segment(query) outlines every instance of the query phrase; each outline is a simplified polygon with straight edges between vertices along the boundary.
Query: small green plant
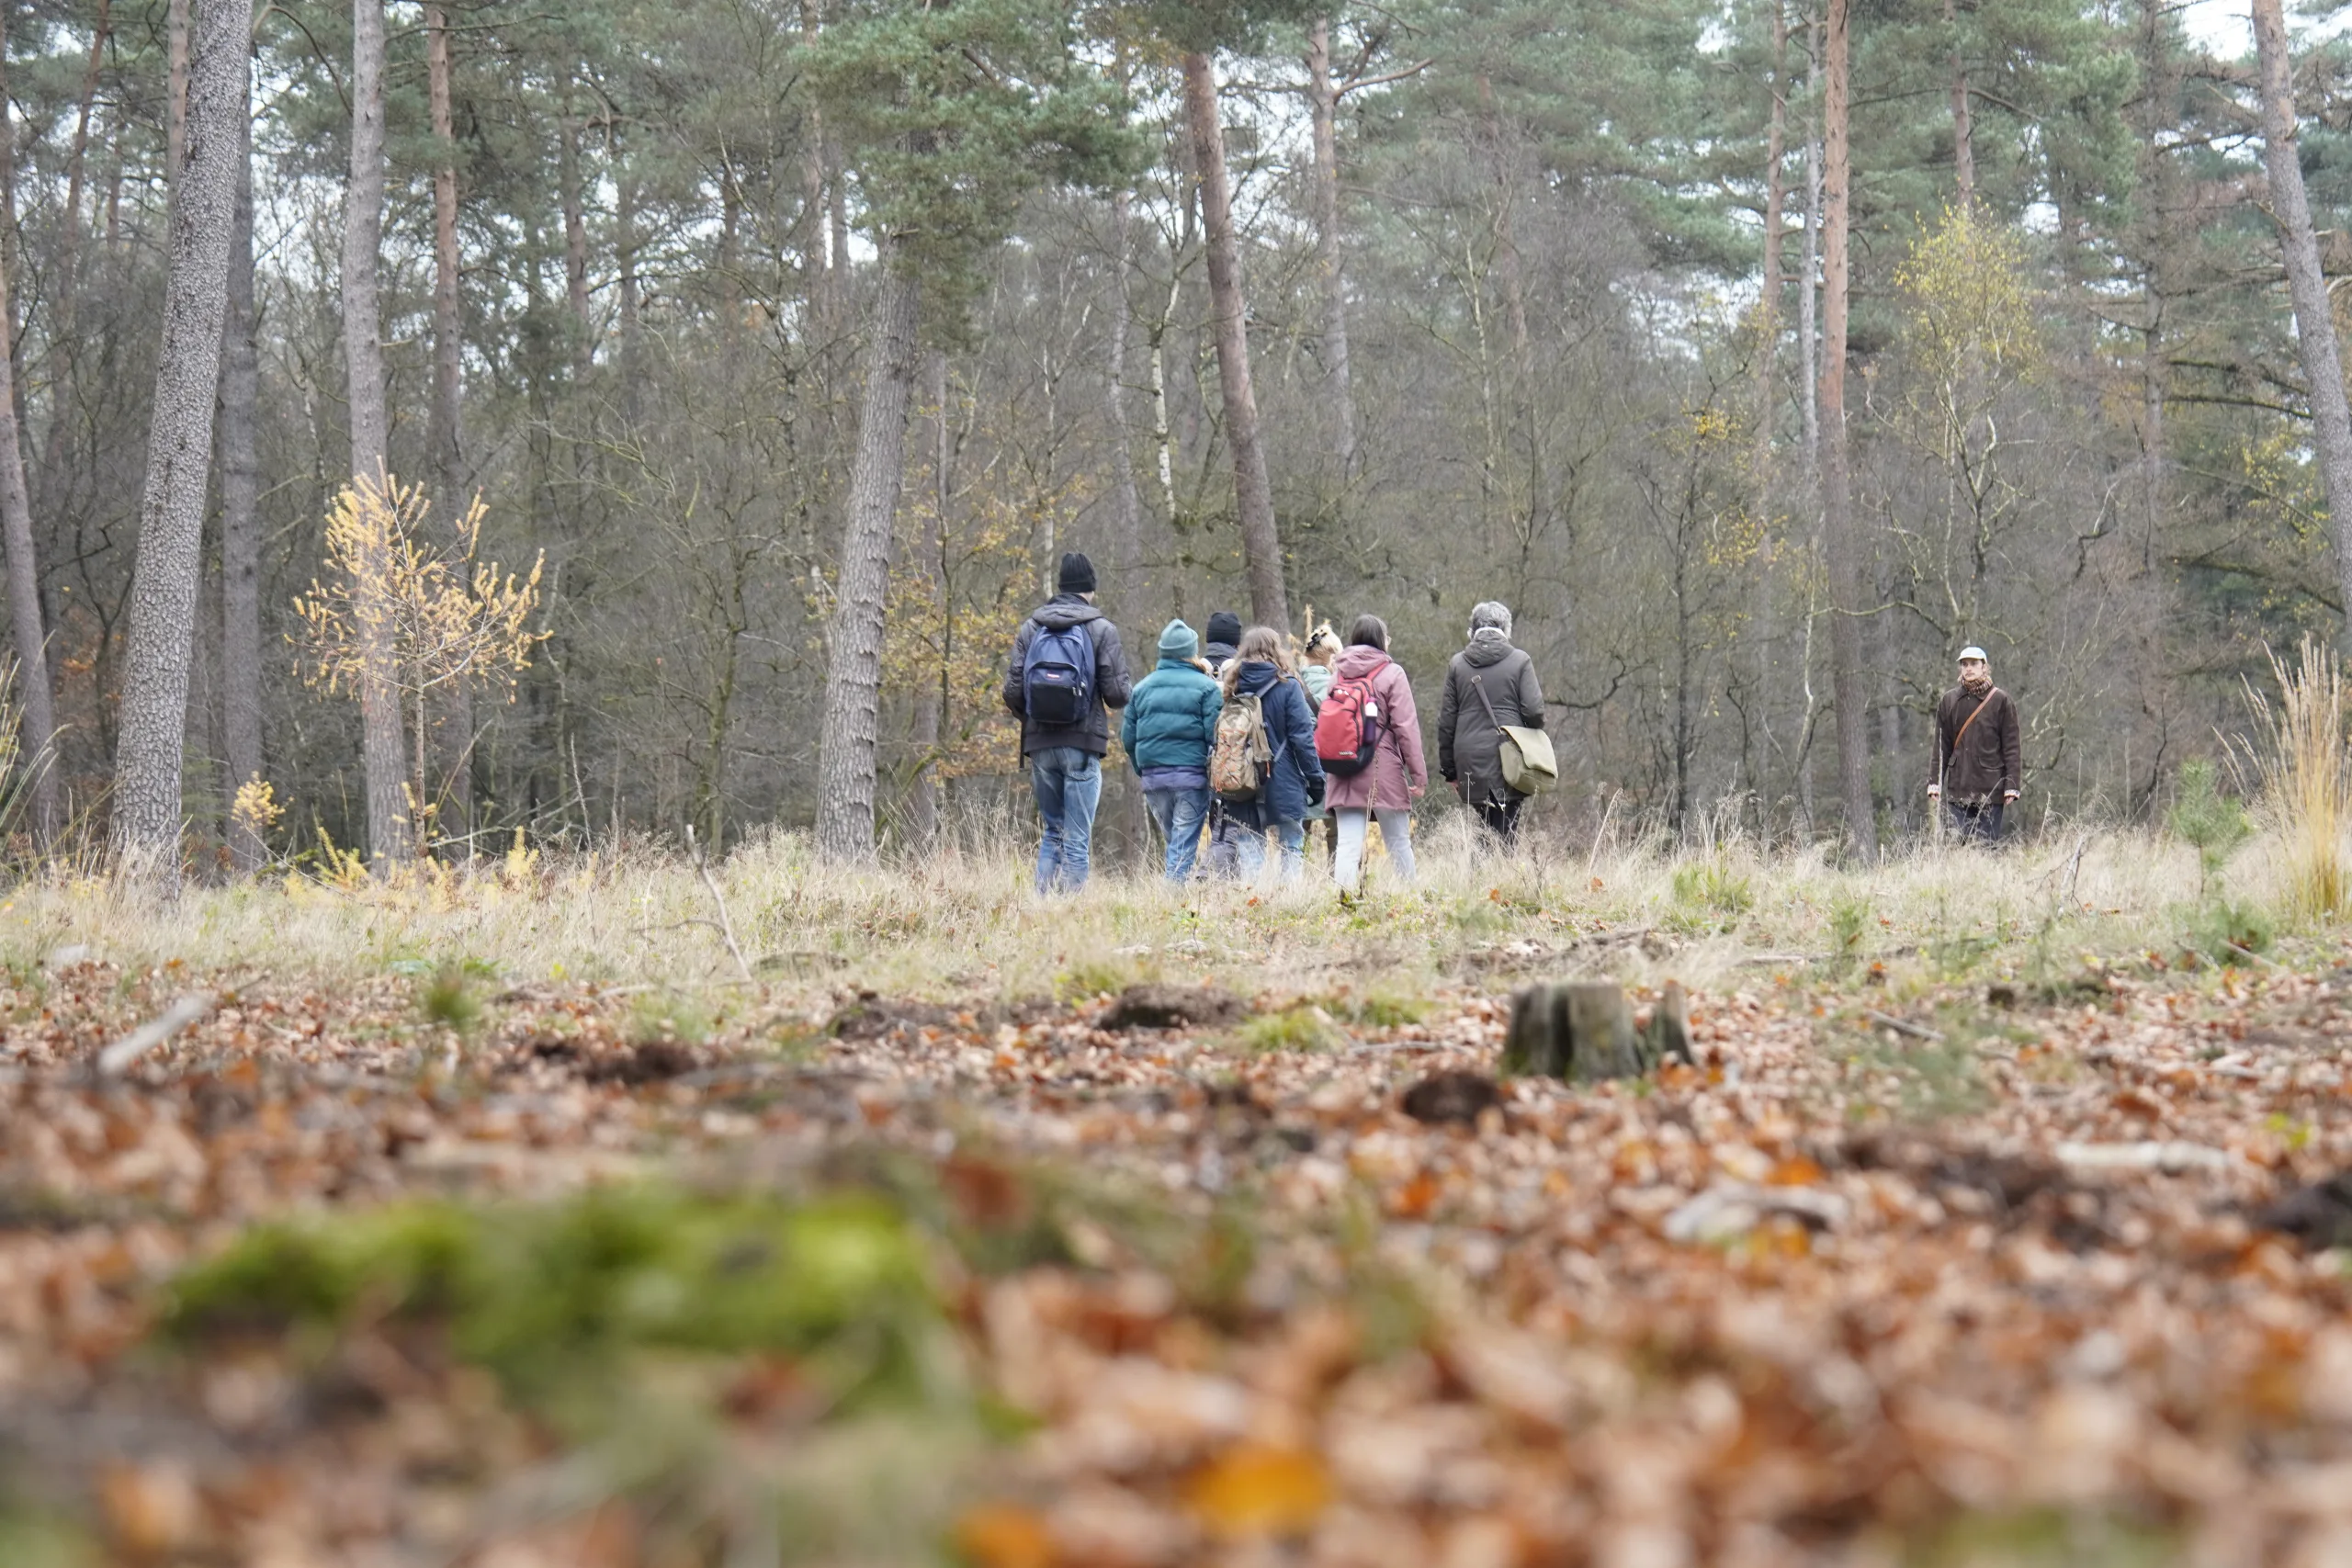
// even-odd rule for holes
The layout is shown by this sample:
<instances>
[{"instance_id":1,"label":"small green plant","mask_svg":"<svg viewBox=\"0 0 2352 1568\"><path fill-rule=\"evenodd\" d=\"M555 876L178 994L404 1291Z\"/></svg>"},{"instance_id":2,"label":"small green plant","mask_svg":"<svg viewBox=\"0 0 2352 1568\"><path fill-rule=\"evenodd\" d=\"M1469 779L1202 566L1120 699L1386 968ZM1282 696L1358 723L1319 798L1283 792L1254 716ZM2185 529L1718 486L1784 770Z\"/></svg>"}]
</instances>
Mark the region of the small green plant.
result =
<instances>
[{"instance_id":1,"label":"small green plant","mask_svg":"<svg viewBox=\"0 0 2352 1568\"><path fill-rule=\"evenodd\" d=\"M1842 969L1860 959L1871 918L1871 909L1868 900L1860 898L1840 898L1832 905L1828 919L1829 960L1833 967Z\"/></svg>"},{"instance_id":2,"label":"small green plant","mask_svg":"<svg viewBox=\"0 0 2352 1568\"><path fill-rule=\"evenodd\" d=\"M1320 1006L1304 1003L1250 1019L1236 1032L1240 1046L1254 1052L1312 1052L1329 1048L1344 1042L1344 1034Z\"/></svg>"},{"instance_id":3,"label":"small green plant","mask_svg":"<svg viewBox=\"0 0 2352 1568\"><path fill-rule=\"evenodd\" d=\"M481 1020L482 1006L472 987L465 966L447 963L418 983L418 1007L427 1019L462 1035L469 1035Z\"/></svg>"},{"instance_id":4,"label":"small green plant","mask_svg":"<svg viewBox=\"0 0 2352 1568\"><path fill-rule=\"evenodd\" d=\"M1672 876L1672 895L1678 904L1734 918L1746 914L1754 907L1755 897L1752 880L1716 855L1705 859L1685 862L1675 868Z\"/></svg>"},{"instance_id":5,"label":"small green plant","mask_svg":"<svg viewBox=\"0 0 2352 1568\"><path fill-rule=\"evenodd\" d=\"M1386 990L1376 990L1366 994L1337 993L1321 998L1319 1005L1334 1017L1343 1018L1361 1027L1375 1029L1394 1028L1421 1022L1429 1016L1431 1005L1426 998Z\"/></svg>"},{"instance_id":6,"label":"small green plant","mask_svg":"<svg viewBox=\"0 0 2352 1568\"><path fill-rule=\"evenodd\" d=\"M1122 955L1092 955L1074 960L1056 977L1055 991L1064 1001L1081 1002L1102 996L1114 996L1130 985L1148 978L1137 964Z\"/></svg>"},{"instance_id":7,"label":"small green plant","mask_svg":"<svg viewBox=\"0 0 2352 1568\"><path fill-rule=\"evenodd\" d=\"M2276 924L2267 910L2255 902L2214 897L2199 908L2190 924L2189 943L2196 951L2226 966L2242 964L2268 950L2276 938Z\"/></svg>"},{"instance_id":8,"label":"small green plant","mask_svg":"<svg viewBox=\"0 0 2352 1568\"><path fill-rule=\"evenodd\" d=\"M707 1004L693 996L659 990L639 996L632 1004L628 1032L631 1042L639 1044L665 1040L697 1045L708 1040L716 1029L716 1020Z\"/></svg>"},{"instance_id":9,"label":"small green plant","mask_svg":"<svg viewBox=\"0 0 2352 1568\"><path fill-rule=\"evenodd\" d=\"M2229 856L2252 833L2252 825L2241 805L2220 793L2219 771L2211 761L2198 759L2184 762L2178 772L2176 801L2166 818L2170 832L2198 849L2200 867L2199 901L2206 899Z\"/></svg>"}]
</instances>

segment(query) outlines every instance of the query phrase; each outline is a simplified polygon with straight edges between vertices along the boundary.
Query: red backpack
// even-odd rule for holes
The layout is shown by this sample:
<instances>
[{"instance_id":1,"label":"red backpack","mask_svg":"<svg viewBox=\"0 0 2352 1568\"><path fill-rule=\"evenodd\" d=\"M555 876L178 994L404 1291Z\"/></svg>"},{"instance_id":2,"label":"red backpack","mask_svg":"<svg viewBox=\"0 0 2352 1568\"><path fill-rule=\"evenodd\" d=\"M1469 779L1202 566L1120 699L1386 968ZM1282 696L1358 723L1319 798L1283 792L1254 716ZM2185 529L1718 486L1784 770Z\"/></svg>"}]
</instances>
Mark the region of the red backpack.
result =
<instances>
[{"instance_id":1,"label":"red backpack","mask_svg":"<svg viewBox=\"0 0 2352 1568\"><path fill-rule=\"evenodd\" d=\"M1386 660L1362 677L1337 678L1323 700L1314 728L1317 755L1326 773L1341 777L1357 775L1372 765L1384 731L1384 717L1372 682L1390 662Z\"/></svg>"}]
</instances>

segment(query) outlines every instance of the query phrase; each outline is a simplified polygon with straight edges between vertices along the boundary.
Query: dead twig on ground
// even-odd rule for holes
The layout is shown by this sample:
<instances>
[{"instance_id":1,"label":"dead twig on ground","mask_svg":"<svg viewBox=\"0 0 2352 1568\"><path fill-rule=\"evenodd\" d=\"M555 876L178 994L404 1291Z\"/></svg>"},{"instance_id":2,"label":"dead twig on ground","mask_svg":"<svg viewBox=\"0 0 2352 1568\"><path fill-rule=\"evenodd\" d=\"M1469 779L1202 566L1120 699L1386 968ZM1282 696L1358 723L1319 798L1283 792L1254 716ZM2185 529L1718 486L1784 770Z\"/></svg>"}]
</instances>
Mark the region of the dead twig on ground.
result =
<instances>
[{"instance_id":1,"label":"dead twig on ground","mask_svg":"<svg viewBox=\"0 0 2352 1568\"><path fill-rule=\"evenodd\" d=\"M93 1064L95 1076L103 1078L119 1077L151 1051L185 1028L209 1014L217 1001L210 993L189 992L176 998L165 1010L97 1053Z\"/></svg>"},{"instance_id":2,"label":"dead twig on ground","mask_svg":"<svg viewBox=\"0 0 2352 1568\"><path fill-rule=\"evenodd\" d=\"M755 976L738 942L726 901L715 877L712 874L693 827L689 824L686 829L686 837L695 868L713 898L718 912L718 923L720 933L746 984L756 984Z\"/></svg>"}]
</instances>

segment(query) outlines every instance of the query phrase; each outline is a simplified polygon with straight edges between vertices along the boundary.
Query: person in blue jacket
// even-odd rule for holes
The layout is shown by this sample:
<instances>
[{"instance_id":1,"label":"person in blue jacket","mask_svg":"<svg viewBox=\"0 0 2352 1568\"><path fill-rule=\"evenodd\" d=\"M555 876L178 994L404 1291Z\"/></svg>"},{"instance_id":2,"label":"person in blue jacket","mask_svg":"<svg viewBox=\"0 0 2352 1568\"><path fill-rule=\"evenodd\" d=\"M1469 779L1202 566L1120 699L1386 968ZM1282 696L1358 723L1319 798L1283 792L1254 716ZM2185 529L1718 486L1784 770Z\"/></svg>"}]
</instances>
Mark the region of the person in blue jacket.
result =
<instances>
[{"instance_id":1,"label":"person in blue jacket","mask_svg":"<svg viewBox=\"0 0 2352 1568\"><path fill-rule=\"evenodd\" d=\"M1311 806L1323 798L1327 783L1314 743L1314 709L1284 649L1282 634L1263 626L1247 628L1221 680L1225 702L1253 695L1259 699L1272 761L1255 801L1227 804L1225 809L1244 829L1239 841L1242 875L1254 876L1264 863L1266 832L1273 833L1282 852L1281 881L1295 881L1304 870L1305 819Z\"/></svg>"},{"instance_id":2,"label":"person in blue jacket","mask_svg":"<svg viewBox=\"0 0 2352 1568\"><path fill-rule=\"evenodd\" d=\"M1198 657L1198 637L1180 617L1170 621L1159 636L1157 667L1135 686L1121 724L1121 743L1139 778L1146 803L1166 840L1165 877L1179 884L1191 878L1202 830L1211 802L1206 769L1223 698L1218 684Z\"/></svg>"}]
</instances>

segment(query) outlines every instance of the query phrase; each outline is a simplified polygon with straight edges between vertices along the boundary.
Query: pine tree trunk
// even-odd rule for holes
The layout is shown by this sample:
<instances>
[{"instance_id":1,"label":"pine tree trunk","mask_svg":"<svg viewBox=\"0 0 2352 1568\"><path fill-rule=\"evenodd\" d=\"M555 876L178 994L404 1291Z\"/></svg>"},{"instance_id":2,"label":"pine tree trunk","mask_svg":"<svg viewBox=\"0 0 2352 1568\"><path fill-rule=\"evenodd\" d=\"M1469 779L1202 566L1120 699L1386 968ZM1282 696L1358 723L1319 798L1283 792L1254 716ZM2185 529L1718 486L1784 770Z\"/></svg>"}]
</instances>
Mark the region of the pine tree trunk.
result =
<instances>
[{"instance_id":1,"label":"pine tree trunk","mask_svg":"<svg viewBox=\"0 0 2352 1568\"><path fill-rule=\"evenodd\" d=\"M1340 231L1340 183L1336 148L1337 94L1331 78L1329 17L1317 17L1310 29L1308 44L1308 93L1314 156L1313 190L1318 265L1324 295L1324 348L1330 389L1333 450L1342 488L1351 480L1355 468L1358 439L1357 412L1352 395L1345 282Z\"/></svg>"},{"instance_id":2,"label":"pine tree trunk","mask_svg":"<svg viewBox=\"0 0 2352 1568\"><path fill-rule=\"evenodd\" d=\"M0 544L5 544L9 609L20 714L17 739L21 764L32 770L28 800L29 826L39 845L46 849L57 829L57 760L54 754L54 717L29 498L24 468L15 370L14 314L6 266L0 264ZM5 102L6 33L0 24L0 102ZM0 230L15 230L13 198L0 215Z\"/></svg>"},{"instance_id":3,"label":"pine tree trunk","mask_svg":"<svg viewBox=\"0 0 2352 1568\"><path fill-rule=\"evenodd\" d=\"M353 480L364 488L388 485L389 411L380 341L378 283L385 180L383 90L386 46L384 0L354 0L351 161L341 265L344 339L348 377ZM393 670L397 655L383 599L388 563L362 563L356 586L365 789L369 854L379 865L405 862L414 853L413 822L406 795L408 773L402 708Z\"/></svg>"},{"instance_id":4,"label":"pine tree trunk","mask_svg":"<svg viewBox=\"0 0 2352 1568\"><path fill-rule=\"evenodd\" d=\"M2325 491L2335 549L2337 575L2347 627L2352 629L2352 407L2348 407L2331 308L2301 168L2290 52L2280 0L2251 0L2260 71L2265 155L2273 217L2278 227L2313 425L2313 437Z\"/></svg>"},{"instance_id":5,"label":"pine tree trunk","mask_svg":"<svg viewBox=\"0 0 2352 1568\"><path fill-rule=\"evenodd\" d=\"M62 457L74 404L80 337L76 326L82 231L82 213L87 155L97 84L110 34L111 0L98 0L89 57L81 86L74 135L68 152L66 197L51 267L50 337L55 347L56 365L51 376L49 421L39 473L45 510L54 511L63 490Z\"/></svg>"},{"instance_id":6,"label":"pine tree trunk","mask_svg":"<svg viewBox=\"0 0 2352 1568\"><path fill-rule=\"evenodd\" d=\"M1824 544L1832 603L1832 675L1840 788L1849 850L1860 857L1876 858L1877 839L1871 784L1870 706L1860 618L1865 612L1862 551L1852 516L1845 390L1849 304L1849 0L1828 0L1826 45L1823 344L1820 389L1823 432Z\"/></svg>"},{"instance_id":7,"label":"pine tree trunk","mask_svg":"<svg viewBox=\"0 0 2352 1568\"><path fill-rule=\"evenodd\" d=\"M176 884L180 858L181 765L213 415L220 367L240 157L245 146L245 69L250 46L251 0L207 0L197 26L189 84L187 157L172 204L162 340L153 411L116 761L112 843L129 869Z\"/></svg>"},{"instance_id":8,"label":"pine tree trunk","mask_svg":"<svg viewBox=\"0 0 2352 1568\"><path fill-rule=\"evenodd\" d=\"M912 696L910 743L915 761L907 793L906 817L908 840L916 848L929 847L938 830L938 746L944 724L944 686L926 679L918 683ZM917 540L916 549L931 586L944 594L948 587L939 575L953 491L953 444L949 405L948 363L944 352L934 351L929 359L930 400L933 411L933 500L930 536Z\"/></svg>"},{"instance_id":9,"label":"pine tree trunk","mask_svg":"<svg viewBox=\"0 0 2352 1568\"><path fill-rule=\"evenodd\" d=\"M874 856L877 723L889 551L901 484L905 433L917 362L916 334L921 287L911 269L885 243L857 443L845 503L845 530L829 637L829 659L820 743L818 849L822 856L839 862L868 861Z\"/></svg>"},{"instance_id":10,"label":"pine tree trunk","mask_svg":"<svg viewBox=\"0 0 2352 1568\"><path fill-rule=\"evenodd\" d=\"M250 53L243 84L246 96L233 213L220 404L220 445L221 517L221 693L222 742L229 795L263 773L259 577L258 468L255 428L258 388L251 158ZM249 874L265 863L267 849L253 825L241 824L232 814L229 837L232 868Z\"/></svg>"},{"instance_id":11,"label":"pine tree trunk","mask_svg":"<svg viewBox=\"0 0 2352 1568\"><path fill-rule=\"evenodd\" d=\"M1770 485L1774 428L1774 387L1780 335L1782 254L1786 99L1784 82L1787 32L1784 0L1774 0L1771 92L1765 164L1766 180L1761 276L1757 317L1755 469L1758 519L1770 516Z\"/></svg>"},{"instance_id":12,"label":"pine tree trunk","mask_svg":"<svg viewBox=\"0 0 2352 1568\"><path fill-rule=\"evenodd\" d=\"M434 504L455 529L469 513L470 501L463 460L462 406L462 333L459 289L458 151L454 134L453 66L447 6L431 0L424 7L426 39L429 114L435 149L433 186L435 248L433 378L427 435ZM471 693L462 680L449 683L436 702L445 761L441 772L451 819L445 832L471 846L473 718ZM419 757L417 771L430 779L433 773Z\"/></svg>"},{"instance_id":13,"label":"pine tree trunk","mask_svg":"<svg viewBox=\"0 0 2352 1568\"><path fill-rule=\"evenodd\" d=\"M584 381L592 370L594 343L587 277L587 245L584 213L583 175L579 142L579 128L571 113L568 94L560 116L559 178L564 231L567 298L573 336L573 374L576 381Z\"/></svg>"},{"instance_id":14,"label":"pine tree trunk","mask_svg":"<svg viewBox=\"0 0 2352 1568\"><path fill-rule=\"evenodd\" d=\"M1773 0L1770 106L1765 164L1766 188L1761 275L1757 321L1755 428L1753 453L1754 511L1758 539L1752 590L1758 714L1766 735L1770 736L1773 690L1775 512L1773 504L1773 465L1778 356L1780 343L1785 186L1783 179L1786 110L1785 73L1788 29L1784 0Z\"/></svg>"},{"instance_id":15,"label":"pine tree trunk","mask_svg":"<svg viewBox=\"0 0 2352 1568\"><path fill-rule=\"evenodd\" d=\"M1276 628L1288 626L1283 570L1249 356L1245 302L1214 68L1207 54L1192 51L1182 58L1185 107L1199 175L1212 313L1227 435L1235 468L1238 516L1255 622Z\"/></svg>"}]
</instances>

